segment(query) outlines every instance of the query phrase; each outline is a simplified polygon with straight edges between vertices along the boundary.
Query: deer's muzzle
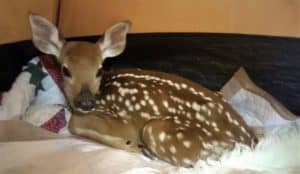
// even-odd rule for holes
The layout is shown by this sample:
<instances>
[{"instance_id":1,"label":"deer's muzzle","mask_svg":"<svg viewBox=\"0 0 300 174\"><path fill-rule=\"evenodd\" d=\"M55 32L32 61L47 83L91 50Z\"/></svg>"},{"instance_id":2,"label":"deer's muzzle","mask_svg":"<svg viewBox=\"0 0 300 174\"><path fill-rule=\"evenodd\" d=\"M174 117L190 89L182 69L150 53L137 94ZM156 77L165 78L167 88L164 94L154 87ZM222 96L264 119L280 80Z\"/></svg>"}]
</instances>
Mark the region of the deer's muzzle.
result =
<instances>
[{"instance_id":1,"label":"deer's muzzle","mask_svg":"<svg viewBox=\"0 0 300 174\"><path fill-rule=\"evenodd\" d=\"M83 112L88 112L93 110L95 106L95 101L94 97L92 93L88 88L84 86L80 91L76 98L75 97L74 103L75 109L76 109Z\"/></svg>"}]
</instances>

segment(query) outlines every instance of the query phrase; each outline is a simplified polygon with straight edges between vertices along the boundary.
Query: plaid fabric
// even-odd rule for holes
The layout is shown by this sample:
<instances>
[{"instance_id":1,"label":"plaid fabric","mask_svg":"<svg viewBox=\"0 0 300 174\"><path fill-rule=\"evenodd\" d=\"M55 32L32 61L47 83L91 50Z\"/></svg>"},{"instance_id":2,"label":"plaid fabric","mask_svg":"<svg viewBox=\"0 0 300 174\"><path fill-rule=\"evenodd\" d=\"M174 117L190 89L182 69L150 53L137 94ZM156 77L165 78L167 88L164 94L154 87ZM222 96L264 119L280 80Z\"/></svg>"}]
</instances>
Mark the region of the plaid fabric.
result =
<instances>
[{"instance_id":1,"label":"plaid fabric","mask_svg":"<svg viewBox=\"0 0 300 174\"><path fill-rule=\"evenodd\" d=\"M57 84L61 91L63 91L62 84L62 77L60 73L59 67L55 61L54 57L47 55L43 55L39 57L39 58L43 66L54 81ZM67 123L64 109L63 109L58 112L49 120L42 125L40 126L43 128L53 132L57 133L63 128L67 125Z\"/></svg>"},{"instance_id":2,"label":"plaid fabric","mask_svg":"<svg viewBox=\"0 0 300 174\"><path fill-rule=\"evenodd\" d=\"M61 90L63 89L62 86L62 76L61 76L59 68L53 57L52 57L48 55L43 55L39 57L41 62L42 62L42 64L48 72L49 74L55 82L60 88Z\"/></svg>"},{"instance_id":3,"label":"plaid fabric","mask_svg":"<svg viewBox=\"0 0 300 174\"><path fill-rule=\"evenodd\" d=\"M65 112L63 108L62 110L61 110L55 114L52 118L42 125L41 127L52 132L58 133L60 130L61 129L65 127L67 123L65 116Z\"/></svg>"}]
</instances>

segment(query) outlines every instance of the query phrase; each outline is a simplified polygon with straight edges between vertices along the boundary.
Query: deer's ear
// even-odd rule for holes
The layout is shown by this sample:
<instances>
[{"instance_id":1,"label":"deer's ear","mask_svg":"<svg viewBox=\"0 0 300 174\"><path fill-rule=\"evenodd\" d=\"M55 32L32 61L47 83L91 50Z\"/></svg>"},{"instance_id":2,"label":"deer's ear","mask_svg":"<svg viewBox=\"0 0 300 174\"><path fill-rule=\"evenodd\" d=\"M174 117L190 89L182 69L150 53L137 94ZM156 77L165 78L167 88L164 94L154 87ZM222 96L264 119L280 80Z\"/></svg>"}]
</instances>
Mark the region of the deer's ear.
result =
<instances>
[{"instance_id":1,"label":"deer's ear","mask_svg":"<svg viewBox=\"0 0 300 174\"><path fill-rule=\"evenodd\" d=\"M59 57L61 49L62 49L64 42L64 41L60 36L57 28L50 22L46 19L38 15L34 14L29 14L29 20L32 32L32 36L33 42L36 48L37 48L42 52L48 54L55 55L53 56Z\"/></svg>"},{"instance_id":2,"label":"deer's ear","mask_svg":"<svg viewBox=\"0 0 300 174\"><path fill-rule=\"evenodd\" d=\"M125 48L126 44L126 36L130 28L131 24L132 23L128 21L124 21L116 24L111 27L105 32L104 37L101 41L99 41L100 48L102 51L102 58L104 59L108 57L113 57L117 56L123 52Z\"/></svg>"}]
</instances>

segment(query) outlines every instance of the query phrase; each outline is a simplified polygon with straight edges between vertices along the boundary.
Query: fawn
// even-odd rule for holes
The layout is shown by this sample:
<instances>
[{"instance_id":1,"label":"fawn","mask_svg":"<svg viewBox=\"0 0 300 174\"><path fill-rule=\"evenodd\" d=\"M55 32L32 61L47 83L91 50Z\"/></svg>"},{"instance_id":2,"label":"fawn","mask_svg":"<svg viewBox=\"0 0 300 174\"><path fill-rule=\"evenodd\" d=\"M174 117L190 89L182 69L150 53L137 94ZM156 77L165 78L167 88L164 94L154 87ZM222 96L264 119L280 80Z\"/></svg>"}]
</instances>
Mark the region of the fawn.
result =
<instances>
[{"instance_id":1,"label":"fawn","mask_svg":"<svg viewBox=\"0 0 300 174\"><path fill-rule=\"evenodd\" d=\"M57 28L43 17L30 13L29 19L33 35L33 43L43 53L54 55L60 64L63 77L63 88L70 105L74 109L69 125L70 132L76 135L84 136L113 147L133 152L141 152L145 151L158 158L177 166L191 167L199 160L211 158L217 159L224 152L232 149L237 142L250 146L256 145L256 137L237 112L218 94L211 91L192 81L174 75L161 72L136 69L124 69L107 72L102 72L102 63L107 58L116 56L122 53L126 44L126 36L131 26L130 22L125 21L115 24L106 31L103 37L97 43L83 42L66 42L60 35Z\"/></svg>"}]
</instances>

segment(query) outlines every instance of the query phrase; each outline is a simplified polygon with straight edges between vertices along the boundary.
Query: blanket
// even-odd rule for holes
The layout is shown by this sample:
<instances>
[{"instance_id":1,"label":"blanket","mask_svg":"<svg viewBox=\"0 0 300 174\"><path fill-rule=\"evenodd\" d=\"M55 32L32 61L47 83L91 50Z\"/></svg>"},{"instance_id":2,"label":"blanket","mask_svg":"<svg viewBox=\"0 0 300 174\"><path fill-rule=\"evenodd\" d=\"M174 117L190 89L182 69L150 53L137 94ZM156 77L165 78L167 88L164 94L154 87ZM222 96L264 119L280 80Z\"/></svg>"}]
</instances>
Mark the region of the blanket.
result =
<instances>
[{"instance_id":1,"label":"blanket","mask_svg":"<svg viewBox=\"0 0 300 174\"><path fill-rule=\"evenodd\" d=\"M0 132L0 173L127 173L199 173L218 174L241 173L300 173L300 151L296 148L300 147L300 121L295 117L287 117L277 110L265 98L246 89L242 88L229 97L227 96L228 101L244 118L250 126L259 130L260 136L259 144L254 150L237 143L233 151L225 153L220 160L199 161L193 168L187 168L175 167L162 161L149 159L140 154L131 153L105 146L86 139L72 136L67 129L68 122L71 114L61 89L60 76L53 60L47 56L35 57L23 68L23 72L19 75L11 89L3 94L0 109L0 120L11 120L0 125L2 134ZM5 132L9 133L13 132L14 135L7 136ZM46 132L40 132L43 128Z\"/></svg>"}]
</instances>

